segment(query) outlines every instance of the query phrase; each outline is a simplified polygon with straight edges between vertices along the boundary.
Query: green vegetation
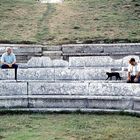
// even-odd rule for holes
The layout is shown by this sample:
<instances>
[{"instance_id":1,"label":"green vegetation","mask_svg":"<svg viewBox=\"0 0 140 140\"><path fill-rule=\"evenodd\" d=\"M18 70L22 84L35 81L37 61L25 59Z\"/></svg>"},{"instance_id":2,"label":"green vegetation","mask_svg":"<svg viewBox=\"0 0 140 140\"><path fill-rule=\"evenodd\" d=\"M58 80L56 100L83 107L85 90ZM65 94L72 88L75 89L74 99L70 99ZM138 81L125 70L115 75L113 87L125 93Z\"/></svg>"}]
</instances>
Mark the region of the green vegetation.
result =
<instances>
[{"instance_id":1,"label":"green vegetation","mask_svg":"<svg viewBox=\"0 0 140 140\"><path fill-rule=\"evenodd\" d=\"M0 40L4 41L4 40L16 42L24 41L28 41L35 42L37 41L36 37L35 37L38 32L39 25L42 20L43 16L47 9L47 6L35 2L35 0L0 0L0 20L1 18L0 27Z\"/></svg>"},{"instance_id":2,"label":"green vegetation","mask_svg":"<svg viewBox=\"0 0 140 140\"><path fill-rule=\"evenodd\" d=\"M55 44L72 43L81 42L85 43L100 42L109 42L107 43L116 42L140 42L140 0L65 0L63 4L42 4L34 0L0 0L0 20L1 18L0 27L0 38L1 42L7 41L16 42L26 41L40 43Z\"/></svg>"},{"instance_id":3,"label":"green vegetation","mask_svg":"<svg viewBox=\"0 0 140 140\"><path fill-rule=\"evenodd\" d=\"M31 115L1 115L0 118L0 139L3 140L139 140L140 138L140 118L128 116L110 115L99 115L77 114L47 114L33 114Z\"/></svg>"}]
</instances>

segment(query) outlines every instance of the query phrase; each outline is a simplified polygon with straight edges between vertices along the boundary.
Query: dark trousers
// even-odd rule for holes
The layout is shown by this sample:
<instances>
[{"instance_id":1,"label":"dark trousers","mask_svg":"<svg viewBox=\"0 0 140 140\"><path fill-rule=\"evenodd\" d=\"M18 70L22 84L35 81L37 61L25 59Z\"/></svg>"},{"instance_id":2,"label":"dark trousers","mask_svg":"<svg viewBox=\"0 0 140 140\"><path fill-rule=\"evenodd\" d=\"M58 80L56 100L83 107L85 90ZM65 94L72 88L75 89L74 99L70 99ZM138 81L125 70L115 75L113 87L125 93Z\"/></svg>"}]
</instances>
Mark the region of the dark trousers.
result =
<instances>
[{"instance_id":1,"label":"dark trousers","mask_svg":"<svg viewBox=\"0 0 140 140\"><path fill-rule=\"evenodd\" d=\"M15 80L17 80L17 73L18 65L17 64L13 64L12 67L7 66L9 65L4 64L0 67L3 69L15 69Z\"/></svg>"},{"instance_id":2,"label":"dark trousers","mask_svg":"<svg viewBox=\"0 0 140 140\"><path fill-rule=\"evenodd\" d=\"M140 83L140 77L139 77L137 82L136 82L133 80L137 77L135 76L131 76L131 80L127 81L127 83Z\"/></svg>"}]
</instances>

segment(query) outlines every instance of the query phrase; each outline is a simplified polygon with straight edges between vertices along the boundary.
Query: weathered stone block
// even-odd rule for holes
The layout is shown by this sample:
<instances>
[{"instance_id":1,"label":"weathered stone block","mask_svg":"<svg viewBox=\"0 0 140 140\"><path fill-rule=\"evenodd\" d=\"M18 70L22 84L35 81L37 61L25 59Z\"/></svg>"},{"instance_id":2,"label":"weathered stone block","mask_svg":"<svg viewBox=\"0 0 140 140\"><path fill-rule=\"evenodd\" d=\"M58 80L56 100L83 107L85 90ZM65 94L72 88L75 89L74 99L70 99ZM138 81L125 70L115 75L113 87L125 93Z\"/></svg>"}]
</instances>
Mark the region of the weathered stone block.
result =
<instances>
[{"instance_id":1,"label":"weathered stone block","mask_svg":"<svg viewBox=\"0 0 140 140\"><path fill-rule=\"evenodd\" d=\"M140 97L134 97L133 100L134 102L133 109L136 110L140 111Z\"/></svg>"},{"instance_id":2,"label":"weathered stone block","mask_svg":"<svg viewBox=\"0 0 140 140\"><path fill-rule=\"evenodd\" d=\"M29 95L87 95L88 93L88 83L54 83L38 82L29 82Z\"/></svg>"},{"instance_id":3,"label":"weathered stone block","mask_svg":"<svg viewBox=\"0 0 140 140\"><path fill-rule=\"evenodd\" d=\"M39 68L43 67L41 68L46 67L67 67L68 66L68 62L60 59L52 60L51 61L50 57L32 57L28 62L28 67L41 67Z\"/></svg>"},{"instance_id":4,"label":"weathered stone block","mask_svg":"<svg viewBox=\"0 0 140 140\"><path fill-rule=\"evenodd\" d=\"M39 53L39 52L42 52L42 48L41 47L30 47L30 46L29 47L20 47L20 46L18 46L16 47L16 46L9 46L9 47L12 47L13 51L15 54L18 54L18 53ZM2 53L5 52L6 49L6 46L5 47L0 47L0 53ZM7 46L8 47L8 46Z\"/></svg>"},{"instance_id":5,"label":"weathered stone block","mask_svg":"<svg viewBox=\"0 0 140 140\"><path fill-rule=\"evenodd\" d=\"M97 96L139 96L140 98L140 86L139 84L135 84L121 83L100 83L94 82L96 83L90 83L89 88L89 94L91 94Z\"/></svg>"},{"instance_id":6,"label":"weathered stone block","mask_svg":"<svg viewBox=\"0 0 140 140\"><path fill-rule=\"evenodd\" d=\"M88 44L74 44L70 45L63 45L62 47L62 51L65 53L102 53L104 50L102 46L102 45Z\"/></svg>"},{"instance_id":7,"label":"weathered stone block","mask_svg":"<svg viewBox=\"0 0 140 140\"><path fill-rule=\"evenodd\" d=\"M129 53L136 52L140 52L140 48L139 45L133 44L125 44L127 45L123 44L117 44L119 45L115 45L112 47L113 46L108 46L104 47L104 52L107 53L114 53L127 52L131 52Z\"/></svg>"},{"instance_id":8,"label":"weathered stone block","mask_svg":"<svg viewBox=\"0 0 140 140\"><path fill-rule=\"evenodd\" d=\"M128 99L126 99L122 97L116 97L118 98L114 97L99 97L95 98L94 96L94 99L92 99L88 100L89 109L90 108L105 109L118 109L123 110L128 109L132 109L132 102Z\"/></svg>"},{"instance_id":9,"label":"weathered stone block","mask_svg":"<svg viewBox=\"0 0 140 140\"><path fill-rule=\"evenodd\" d=\"M53 81L54 79L54 69L52 68L43 68L45 69L41 68L30 68L26 69L19 69L18 72L18 80L49 80Z\"/></svg>"},{"instance_id":10,"label":"weathered stone block","mask_svg":"<svg viewBox=\"0 0 140 140\"><path fill-rule=\"evenodd\" d=\"M84 52L83 49L83 45L62 45L62 52L65 53L79 53Z\"/></svg>"},{"instance_id":11,"label":"weathered stone block","mask_svg":"<svg viewBox=\"0 0 140 140\"><path fill-rule=\"evenodd\" d=\"M70 57L69 60L69 67L84 67L85 66L85 62L87 58L88 57Z\"/></svg>"},{"instance_id":12,"label":"weathered stone block","mask_svg":"<svg viewBox=\"0 0 140 140\"><path fill-rule=\"evenodd\" d=\"M86 105L86 101L82 98L69 96L68 97L64 96L49 96L43 97L39 96L41 97L37 96L30 96L29 101L31 109L32 108L85 108L87 104Z\"/></svg>"},{"instance_id":13,"label":"weathered stone block","mask_svg":"<svg viewBox=\"0 0 140 140\"><path fill-rule=\"evenodd\" d=\"M55 80L83 80L84 78L84 69L74 69L62 68L59 68L55 69Z\"/></svg>"},{"instance_id":14,"label":"weathered stone block","mask_svg":"<svg viewBox=\"0 0 140 140\"><path fill-rule=\"evenodd\" d=\"M62 50L62 46L44 46L43 50L48 51L61 51Z\"/></svg>"},{"instance_id":15,"label":"weathered stone block","mask_svg":"<svg viewBox=\"0 0 140 140\"><path fill-rule=\"evenodd\" d=\"M102 46L103 45L96 45L96 46L91 44L87 45L88 44L84 45L83 46L84 53L102 53L104 50Z\"/></svg>"},{"instance_id":16,"label":"weathered stone block","mask_svg":"<svg viewBox=\"0 0 140 140\"><path fill-rule=\"evenodd\" d=\"M79 69L75 68L77 69L61 68L55 69L55 80L105 80L107 77L106 72L110 72L111 71L110 68L106 68L102 67L100 68L83 68Z\"/></svg>"},{"instance_id":17,"label":"weathered stone block","mask_svg":"<svg viewBox=\"0 0 140 140\"><path fill-rule=\"evenodd\" d=\"M105 80L107 77L106 72L110 72L112 70L109 68L102 67L98 68L85 68L84 71L84 80Z\"/></svg>"},{"instance_id":18,"label":"weathered stone block","mask_svg":"<svg viewBox=\"0 0 140 140\"><path fill-rule=\"evenodd\" d=\"M0 69L0 79L3 80L14 80L15 78L15 70L13 69Z\"/></svg>"},{"instance_id":19,"label":"weathered stone block","mask_svg":"<svg viewBox=\"0 0 140 140\"><path fill-rule=\"evenodd\" d=\"M20 95L27 95L27 83L25 82L10 82L4 81L6 82L0 81L0 96L5 96Z\"/></svg>"},{"instance_id":20,"label":"weathered stone block","mask_svg":"<svg viewBox=\"0 0 140 140\"><path fill-rule=\"evenodd\" d=\"M54 67L68 67L69 63L66 61L58 59L60 60L55 59L57 60L52 60L53 66Z\"/></svg>"},{"instance_id":21,"label":"weathered stone block","mask_svg":"<svg viewBox=\"0 0 140 140\"><path fill-rule=\"evenodd\" d=\"M27 96L12 96L6 97L2 96L4 97L0 97L0 109L3 109L8 108L6 109L13 108L27 108L28 106L28 101Z\"/></svg>"},{"instance_id":22,"label":"weathered stone block","mask_svg":"<svg viewBox=\"0 0 140 140\"><path fill-rule=\"evenodd\" d=\"M116 60L111 58L112 57L106 56L98 56L94 57L90 57L92 58L88 57L87 56L87 61L85 61L85 65L88 67L99 66L103 66L107 67L110 66L114 67L118 67L122 65L122 60L120 59Z\"/></svg>"},{"instance_id":23,"label":"weathered stone block","mask_svg":"<svg viewBox=\"0 0 140 140\"><path fill-rule=\"evenodd\" d=\"M122 66L122 59L115 60L108 56L90 56L92 57L88 56L90 57L70 57L69 60L69 66L72 67L82 67L86 66L87 67L94 67L97 66L95 67L107 66L105 67L109 66L113 66L111 67L115 66L119 66L118 67Z\"/></svg>"},{"instance_id":24,"label":"weathered stone block","mask_svg":"<svg viewBox=\"0 0 140 140\"><path fill-rule=\"evenodd\" d=\"M52 67L53 65L53 64L50 58L48 57L32 57L28 62L28 67Z\"/></svg>"}]
</instances>

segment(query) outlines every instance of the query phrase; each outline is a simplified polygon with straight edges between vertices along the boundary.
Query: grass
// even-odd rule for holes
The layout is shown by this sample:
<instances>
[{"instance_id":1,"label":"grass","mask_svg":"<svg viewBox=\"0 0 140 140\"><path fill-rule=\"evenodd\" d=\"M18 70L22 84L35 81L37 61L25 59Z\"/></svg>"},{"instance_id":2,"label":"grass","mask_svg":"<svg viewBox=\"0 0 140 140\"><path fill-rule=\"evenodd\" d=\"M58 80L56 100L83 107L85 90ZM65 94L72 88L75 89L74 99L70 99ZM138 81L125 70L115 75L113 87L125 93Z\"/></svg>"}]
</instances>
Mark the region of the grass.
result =
<instances>
[{"instance_id":1,"label":"grass","mask_svg":"<svg viewBox=\"0 0 140 140\"><path fill-rule=\"evenodd\" d=\"M41 4L34 0L0 0L0 17L1 21L0 26L0 41L19 42L25 41L38 43L53 44L76 43L80 42L85 43L90 43L94 42L100 43L105 42L109 43L116 42L140 42L140 0L75 0L66 0L61 4Z\"/></svg>"},{"instance_id":2,"label":"grass","mask_svg":"<svg viewBox=\"0 0 140 140\"><path fill-rule=\"evenodd\" d=\"M1 21L0 26L0 40L4 40L16 42L21 41L28 41L35 42L37 41L35 36L38 33L40 21L42 20L44 12L46 12L47 8L47 6L36 3L35 0L0 0L0 17Z\"/></svg>"},{"instance_id":3,"label":"grass","mask_svg":"<svg viewBox=\"0 0 140 140\"><path fill-rule=\"evenodd\" d=\"M30 115L1 115L0 118L0 139L5 140L139 140L140 138L140 118L128 116L110 115L98 115L78 114L34 114Z\"/></svg>"}]
</instances>

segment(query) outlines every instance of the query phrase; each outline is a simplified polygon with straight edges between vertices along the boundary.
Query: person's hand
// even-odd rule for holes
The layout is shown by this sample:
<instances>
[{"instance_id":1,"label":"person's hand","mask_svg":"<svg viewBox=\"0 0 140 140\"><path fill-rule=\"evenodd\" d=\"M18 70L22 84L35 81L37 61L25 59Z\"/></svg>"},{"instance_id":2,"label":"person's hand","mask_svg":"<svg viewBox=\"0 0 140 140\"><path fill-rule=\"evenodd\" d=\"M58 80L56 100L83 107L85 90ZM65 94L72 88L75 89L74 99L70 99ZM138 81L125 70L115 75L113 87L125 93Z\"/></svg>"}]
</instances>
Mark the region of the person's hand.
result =
<instances>
[{"instance_id":1,"label":"person's hand","mask_svg":"<svg viewBox=\"0 0 140 140\"><path fill-rule=\"evenodd\" d=\"M135 77L134 82L138 82L138 78L136 78Z\"/></svg>"},{"instance_id":2,"label":"person's hand","mask_svg":"<svg viewBox=\"0 0 140 140\"><path fill-rule=\"evenodd\" d=\"M11 68L12 66L12 64L7 65Z\"/></svg>"},{"instance_id":3,"label":"person's hand","mask_svg":"<svg viewBox=\"0 0 140 140\"><path fill-rule=\"evenodd\" d=\"M128 76L127 81L131 81L131 78L129 77Z\"/></svg>"}]
</instances>

